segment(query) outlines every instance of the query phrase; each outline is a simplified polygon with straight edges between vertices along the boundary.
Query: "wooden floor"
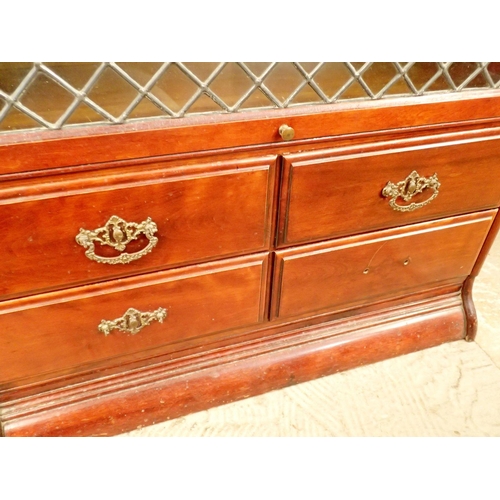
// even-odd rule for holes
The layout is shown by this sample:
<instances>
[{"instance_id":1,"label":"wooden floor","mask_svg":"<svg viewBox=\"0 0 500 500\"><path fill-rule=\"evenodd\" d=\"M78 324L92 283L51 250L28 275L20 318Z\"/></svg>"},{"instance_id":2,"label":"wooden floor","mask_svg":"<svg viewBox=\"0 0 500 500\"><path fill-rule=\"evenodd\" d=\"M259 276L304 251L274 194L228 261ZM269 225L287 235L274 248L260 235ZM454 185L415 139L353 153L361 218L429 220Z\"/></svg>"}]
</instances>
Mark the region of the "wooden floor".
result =
<instances>
[{"instance_id":1,"label":"wooden floor","mask_svg":"<svg viewBox=\"0 0 500 500\"><path fill-rule=\"evenodd\" d=\"M474 294L479 320L479 331L474 343L459 341L356 369L260 396L130 432L121 436L453 436L500 436L500 239L497 239L475 284Z\"/></svg>"}]
</instances>

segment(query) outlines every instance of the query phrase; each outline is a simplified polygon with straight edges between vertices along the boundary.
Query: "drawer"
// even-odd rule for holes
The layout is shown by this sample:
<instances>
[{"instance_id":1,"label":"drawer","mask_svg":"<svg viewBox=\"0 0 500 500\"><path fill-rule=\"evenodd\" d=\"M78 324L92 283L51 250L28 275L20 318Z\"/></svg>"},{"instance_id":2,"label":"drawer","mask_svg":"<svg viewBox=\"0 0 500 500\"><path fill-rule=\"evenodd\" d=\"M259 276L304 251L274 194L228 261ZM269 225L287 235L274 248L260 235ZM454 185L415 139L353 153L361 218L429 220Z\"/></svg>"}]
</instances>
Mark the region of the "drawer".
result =
<instances>
[{"instance_id":1,"label":"drawer","mask_svg":"<svg viewBox=\"0 0 500 500\"><path fill-rule=\"evenodd\" d=\"M273 307L275 317L284 318L345 309L365 305L382 299L395 298L446 284L460 284L470 273L496 214L496 209L480 213L454 217L435 222L415 224L401 229L393 229L285 250L277 252L275 269Z\"/></svg>"},{"instance_id":2,"label":"drawer","mask_svg":"<svg viewBox=\"0 0 500 500\"><path fill-rule=\"evenodd\" d=\"M113 278L266 250L269 246L272 196L274 187L275 156L268 156L246 160L173 168L168 165L138 166L131 170L109 170L107 174L63 175L22 183L4 183L0 192L0 223L2 230L0 253L0 295L3 299Z\"/></svg>"},{"instance_id":3,"label":"drawer","mask_svg":"<svg viewBox=\"0 0 500 500\"><path fill-rule=\"evenodd\" d=\"M257 325L264 320L268 254L258 254L250 257L228 259L218 263L205 264L151 274L147 277L139 277L116 280L109 284L89 285L69 291L48 293L38 296L6 301L0 304L0 350L2 357L0 368L0 387L8 387L11 381L34 378L41 380L61 373L75 372L107 366L112 366L186 348L186 342L196 346L205 346L209 338L230 336L235 329ZM151 314L138 319L138 313L129 309ZM144 326L140 331L133 332L142 322ZM131 331L121 330L122 326L128 327Z\"/></svg>"},{"instance_id":4,"label":"drawer","mask_svg":"<svg viewBox=\"0 0 500 500\"><path fill-rule=\"evenodd\" d=\"M392 147L388 149L382 145L365 145L362 150L352 148L341 151L330 150L321 152L287 155L284 162L284 180L279 223L279 246L316 241L378 229L400 226L406 224L485 209L498 207L500 203L500 138L481 139L405 147ZM400 191L406 196L406 201L399 195Z\"/></svg>"}]
</instances>

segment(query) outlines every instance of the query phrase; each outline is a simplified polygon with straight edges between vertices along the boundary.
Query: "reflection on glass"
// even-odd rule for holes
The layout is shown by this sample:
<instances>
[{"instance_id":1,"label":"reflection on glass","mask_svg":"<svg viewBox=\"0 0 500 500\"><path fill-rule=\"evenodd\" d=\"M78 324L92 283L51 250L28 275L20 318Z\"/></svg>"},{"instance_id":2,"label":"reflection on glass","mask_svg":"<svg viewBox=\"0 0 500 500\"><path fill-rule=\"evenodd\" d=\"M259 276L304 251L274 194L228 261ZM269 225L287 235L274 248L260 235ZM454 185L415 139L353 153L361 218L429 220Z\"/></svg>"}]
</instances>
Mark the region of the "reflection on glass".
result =
<instances>
[{"instance_id":1,"label":"reflection on glass","mask_svg":"<svg viewBox=\"0 0 500 500\"><path fill-rule=\"evenodd\" d=\"M130 102L131 102L137 97L138 93L136 89L126 81L120 77L118 73L109 67L104 70L99 78L88 94L88 97L94 102L115 117L119 117L125 110Z\"/></svg>"},{"instance_id":2,"label":"reflection on glass","mask_svg":"<svg viewBox=\"0 0 500 500\"><path fill-rule=\"evenodd\" d=\"M96 63L84 62L82 63L44 63L48 68L76 89L78 90L82 90L101 65L101 63Z\"/></svg>"},{"instance_id":3,"label":"reflection on glass","mask_svg":"<svg viewBox=\"0 0 500 500\"><path fill-rule=\"evenodd\" d=\"M80 103L75 110L70 116L66 123L69 125L76 124L86 124L98 122L102 122L104 119L104 117L91 108L85 103Z\"/></svg>"},{"instance_id":4,"label":"reflection on glass","mask_svg":"<svg viewBox=\"0 0 500 500\"><path fill-rule=\"evenodd\" d=\"M32 83L22 95L19 100L22 104L49 122L56 122L61 114L60 110L65 109L73 102L74 96L48 76L42 73L38 73Z\"/></svg>"},{"instance_id":5,"label":"reflection on glass","mask_svg":"<svg viewBox=\"0 0 500 500\"><path fill-rule=\"evenodd\" d=\"M122 69L134 80L141 86L145 86L162 66L162 63L147 62L139 63L117 63L118 67Z\"/></svg>"},{"instance_id":6,"label":"reflection on glass","mask_svg":"<svg viewBox=\"0 0 500 500\"><path fill-rule=\"evenodd\" d=\"M268 62L246 62L248 63L244 63L249 70L258 78L261 78L269 69L272 65L272 63Z\"/></svg>"},{"instance_id":7,"label":"reflection on glass","mask_svg":"<svg viewBox=\"0 0 500 500\"><path fill-rule=\"evenodd\" d=\"M13 94L32 68L33 67L32 63L0 62L0 90L7 94Z\"/></svg>"},{"instance_id":8,"label":"reflection on glass","mask_svg":"<svg viewBox=\"0 0 500 500\"><path fill-rule=\"evenodd\" d=\"M30 118L30 117L14 108L7 115L0 123L0 131L24 130L27 129L40 128L40 124L36 121Z\"/></svg>"},{"instance_id":9,"label":"reflection on glass","mask_svg":"<svg viewBox=\"0 0 500 500\"><path fill-rule=\"evenodd\" d=\"M206 82L213 73L214 73L221 63L217 62L190 62L186 63L183 63L185 67L200 79L201 81Z\"/></svg>"},{"instance_id":10,"label":"reflection on glass","mask_svg":"<svg viewBox=\"0 0 500 500\"><path fill-rule=\"evenodd\" d=\"M265 85L278 100L282 102L286 101L297 88L304 80L299 71L291 63L278 63L269 74L265 80Z\"/></svg>"},{"instance_id":11,"label":"reflection on glass","mask_svg":"<svg viewBox=\"0 0 500 500\"><path fill-rule=\"evenodd\" d=\"M170 65L153 87L151 93L167 106L171 110L175 113L179 112L194 95L199 87L183 72L175 65Z\"/></svg>"},{"instance_id":12,"label":"reflection on glass","mask_svg":"<svg viewBox=\"0 0 500 500\"><path fill-rule=\"evenodd\" d=\"M253 82L247 75L242 68L235 63L228 63L210 85L210 89L226 103L228 107L234 106L253 86Z\"/></svg>"},{"instance_id":13,"label":"reflection on glass","mask_svg":"<svg viewBox=\"0 0 500 500\"><path fill-rule=\"evenodd\" d=\"M259 87L253 91L247 99L241 105L240 109L253 109L274 107L274 103L270 99Z\"/></svg>"},{"instance_id":14,"label":"reflection on glass","mask_svg":"<svg viewBox=\"0 0 500 500\"><path fill-rule=\"evenodd\" d=\"M165 112L157 106L147 97L143 97L139 103L132 111L129 116L133 119L136 118L141 118L154 117L165 116Z\"/></svg>"}]
</instances>

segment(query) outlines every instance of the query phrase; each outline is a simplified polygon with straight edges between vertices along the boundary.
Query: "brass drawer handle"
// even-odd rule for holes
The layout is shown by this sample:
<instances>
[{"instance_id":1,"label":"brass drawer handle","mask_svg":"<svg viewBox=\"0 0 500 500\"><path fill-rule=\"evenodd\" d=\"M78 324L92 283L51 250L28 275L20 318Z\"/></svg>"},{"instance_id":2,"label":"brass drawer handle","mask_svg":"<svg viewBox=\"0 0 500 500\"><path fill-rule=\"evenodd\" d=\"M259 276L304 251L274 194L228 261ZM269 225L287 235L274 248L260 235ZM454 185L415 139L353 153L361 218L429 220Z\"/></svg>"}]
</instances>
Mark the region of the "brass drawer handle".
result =
<instances>
[{"instance_id":1,"label":"brass drawer handle","mask_svg":"<svg viewBox=\"0 0 500 500\"><path fill-rule=\"evenodd\" d=\"M112 330L117 329L134 335L150 324L154 320L158 320L161 324L168 314L165 309L161 307L152 312L141 312L133 308L129 308L122 317L114 320L102 320L97 329L106 336L110 334Z\"/></svg>"},{"instance_id":2,"label":"brass drawer handle","mask_svg":"<svg viewBox=\"0 0 500 500\"><path fill-rule=\"evenodd\" d=\"M406 179L396 184L389 182L383 189L381 194L385 197L391 197L389 204L394 210L403 212L412 211L421 208L429 203L436 198L439 193L440 184L436 173L428 178L422 177L414 170ZM432 189L433 193L428 199L423 202L417 203L411 203L408 205L400 205L395 202L399 196L406 202L410 201L413 196L423 192L427 188Z\"/></svg>"},{"instance_id":3,"label":"brass drawer handle","mask_svg":"<svg viewBox=\"0 0 500 500\"><path fill-rule=\"evenodd\" d=\"M79 233L76 237L76 242L86 249L85 254L89 259L100 263L111 264L125 264L138 259L149 253L156 246L158 239L154 235L157 231L157 226L149 217L144 221L139 224L131 222L127 222L114 214L103 227L93 230L80 229ZM137 253L124 253L115 257L103 257L95 254L95 242L110 246L116 250L121 251L125 249L127 244L136 239L143 233L149 241L148 245Z\"/></svg>"}]
</instances>

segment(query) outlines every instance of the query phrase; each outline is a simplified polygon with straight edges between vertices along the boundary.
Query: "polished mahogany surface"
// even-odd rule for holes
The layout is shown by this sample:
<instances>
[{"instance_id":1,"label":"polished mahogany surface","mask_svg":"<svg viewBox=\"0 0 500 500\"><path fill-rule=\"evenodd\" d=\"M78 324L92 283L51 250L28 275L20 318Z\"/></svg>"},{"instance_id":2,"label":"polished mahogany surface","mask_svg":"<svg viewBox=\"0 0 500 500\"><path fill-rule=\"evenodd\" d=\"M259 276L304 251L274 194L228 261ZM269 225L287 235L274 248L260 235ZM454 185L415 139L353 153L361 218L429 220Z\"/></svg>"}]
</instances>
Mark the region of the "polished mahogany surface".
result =
<instances>
[{"instance_id":1,"label":"polished mahogany surface","mask_svg":"<svg viewBox=\"0 0 500 500\"><path fill-rule=\"evenodd\" d=\"M119 169L96 172L84 176L73 173L23 182L3 183L0 192L0 219L4 233L4 250L0 264L0 294L6 298L123 276L132 275L235 255L260 251L269 248L271 233L272 202L275 186L275 157L268 156L225 162L201 163L191 167L178 164L137 165L134 169ZM140 223L150 218L157 228L154 237L159 240L150 252L131 262L113 264L94 260L86 256L84 247L75 241L81 229L93 231L104 226L113 215L129 223ZM117 259L124 253L135 255L148 246L148 239L142 234L120 250L96 241L94 255ZM36 273L31 272L36 262Z\"/></svg>"},{"instance_id":2,"label":"polished mahogany surface","mask_svg":"<svg viewBox=\"0 0 500 500\"><path fill-rule=\"evenodd\" d=\"M112 434L342 370L452 340L473 339L476 320L471 295L472 283L500 226L496 211L500 204L499 156L500 96L491 92L477 92L464 96L374 102L262 112L235 117L187 118L171 124L124 125L120 132L109 133L97 127L81 132L18 133L0 141L0 222L4 235L1 249L0 330L0 406L3 435L83 435ZM149 253L132 262L111 265L90 260L75 239L80 230L101 229L113 215L138 224L150 216L157 226L158 243ZM403 182L415 210L395 210L384 192L386 184ZM407 177L414 171L427 179L437 174L440 188L426 187L419 195ZM295 129L294 140L283 141L278 130L283 123ZM139 252L147 243L142 236L129 243L126 252ZM120 252L95 246L100 257L116 257ZM163 309L166 313L149 321L139 317ZM104 323L114 325L109 331L98 329ZM122 227L112 238L123 238Z\"/></svg>"},{"instance_id":3,"label":"polished mahogany surface","mask_svg":"<svg viewBox=\"0 0 500 500\"><path fill-rule=\"evenodd\" d=\"M208 264L184 268L181 273L177 270L113 281L106 285L96 285L39 295L33 298L1 302L0 307L0 349L3 354L3 361L0 367L0 387L9 387L13 381L28 378L46 379L50 375L69 370L73 372L92 363L120 364L128 354L148 358L148 350L164 346L163 352L182 349L180 342L193 338L198 338L197 344L204 346L203 336L221 332L228 336L233 329L256 325L264 320L267 254L257 256L232 259L216 264ZM98 329L103 320L111 321L123 316L130 307L148 313L164 307L166 315L162 322L154 321L139 332L133 333L115 329L106 334Z\"/></svg>"},{"instance_id":4,"label":"polished mahogany surface","mask_svg":"<svg viewBox=\"0 0 500 500\"><path fill-rule=\"evenodd\" d=\"M365 235L338 239L331 242L302 246L277 252L275 294L275 315L281 317L291 317L317 313L322 310L337 309L392 297L402 296L444 283L462 283L470 273L497 212L493 210L477 214L445 219L435 222L410 225L400 229L382 231Z\"/></svg>"},{"instance_id":5,"label":"polished mahogany surface","mask_svg":"<svg viewBox=\"0 0 500 500\"><path fill-rule=\"evenodd\" d=\"M500 182L500 171L497 167L500 150L500 139L496 137L465 139L455 135L455 140L434 144L422 143L413 145L406 140L391 142L382 151L379 144L369 144L337 150L312 152L286 155L284 163L284 188L280 218L280 241L282 246L320 240L381 228L398 226L418 221L496 207L500 202L500 193L497 186ZM413 211L402 212L394 210L389 204L390 197L384 197L382 191L389 181L395 184L405 180L414 171L426 178L436 175L440 185L437 196L428 204ZM433 190L429 188L412 198L412 203L423 203L432 196ZM396 204L404 206L411 203L398 199Z\"/></svg>"}]
</instances>

